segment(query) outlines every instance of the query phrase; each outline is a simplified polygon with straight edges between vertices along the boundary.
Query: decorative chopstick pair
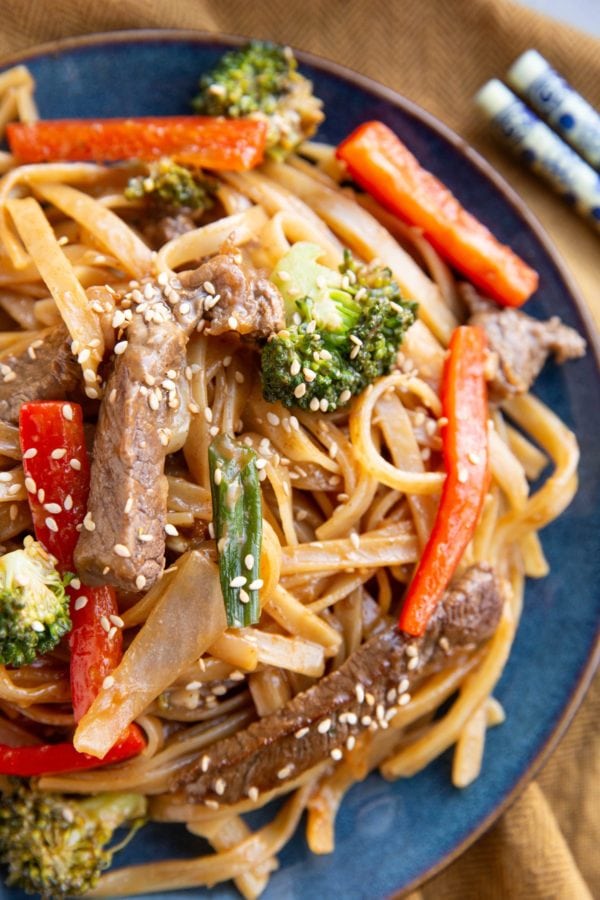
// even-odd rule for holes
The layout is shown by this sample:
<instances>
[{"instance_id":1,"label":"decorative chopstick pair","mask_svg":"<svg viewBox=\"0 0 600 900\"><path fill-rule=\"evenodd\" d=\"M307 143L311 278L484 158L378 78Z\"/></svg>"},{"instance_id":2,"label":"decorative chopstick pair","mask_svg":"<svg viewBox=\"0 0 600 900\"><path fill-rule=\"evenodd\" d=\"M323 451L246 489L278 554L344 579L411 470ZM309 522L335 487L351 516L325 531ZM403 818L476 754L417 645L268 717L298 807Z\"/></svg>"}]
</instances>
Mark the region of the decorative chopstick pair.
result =
<instances>
[{"instance_id":1,"label":"decorative chopstick pair","mask_svg":"<svg viewBox=\"0 0 600 900\"><path fill-rule=\"evenodd\" d=\"M492 79L481 88L475 98L477 104L490 120L497 135L519 158L525 165L551 185L558 193L596 228L600 230L600 114L566 82L536 50L528 50L513 63L506 76L508 82L527 102L530 107L498 79ZM536 111L546 122L537 117Z\"/></svg>"}]
</instances>

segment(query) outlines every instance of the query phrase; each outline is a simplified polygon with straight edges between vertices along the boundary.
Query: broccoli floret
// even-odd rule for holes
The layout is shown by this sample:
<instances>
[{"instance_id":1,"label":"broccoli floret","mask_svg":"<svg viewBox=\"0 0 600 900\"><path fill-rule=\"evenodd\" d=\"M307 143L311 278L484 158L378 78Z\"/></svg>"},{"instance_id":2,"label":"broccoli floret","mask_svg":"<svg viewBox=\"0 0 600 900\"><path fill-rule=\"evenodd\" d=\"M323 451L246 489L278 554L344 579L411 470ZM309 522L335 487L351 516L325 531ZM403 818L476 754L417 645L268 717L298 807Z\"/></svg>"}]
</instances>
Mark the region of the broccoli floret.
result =
<instances>
[{"instance_id":1,"label":"broccoli floret","mask_svg":"<svg viewBox=\"0 0 600 900\"><path fill-rule=\"evenodd\" d=\"M65 590L71 576L61 577L55 567L57 561L29 536L25 540L23 549L16 550L0 557L0 663L16 667L32 663L37 655L46 653L53 649L71 628L68 597Z\"/></svg>"},{"instance_id":2,"label":"broccoli floret","mask_svg":"<svg viewBox=\"0 0 600 900\"><path fill-rule=\"evenodd\" d=\"M200 114L233 118L248 117L265 121L267 125L267 155L278 160L283 159L297 147L299 143L313 134L323 118L321 101L313 95L311 82L297 71L297 61L290 49L267 42L253 41L241 48L227 52L212 71L203 75L199 82L200 92L193 102L194 109Z\"/></svg>"},{"instance_id":3,"label":"broccoli floret","mask_svg":"<svg viewBox=\"0 0 600 900\"><path fill-rule=\"evenodd\" d=\"M263 392L265 400L312 410L331 411L346 404L378 377L389 372L394 365L404 334L415 318L415 304L404 301L388 268L358 264L347 250L338 273L315 262L321 253L317 245L298 243L280 260L271 278L283 293L288 319L287 328L272 337L262 350L261 360Z\"/></svg>"},{"instance_id":4,"label":"broccoli floret","mask_svg":"<svg viewBox=\"0 0 600 900\"><path fill-rule=\"evenodd\" d=\"M126 199L146 199L155 205L168 208L209 209L213 206L212 194L215 190L212 182L204 177L201 172L180 165L168 158L164 158L149 165L147 174L134 177L130 179L124 192Z\"/></svg>"},{"instance_id":5,"label":"broccoli floret","mask_svg":"<svg viewBox=\"0 0 600 900\"><path fill-rule=\"evenodd\" d=\"M81 895L94 887L102 871L109 867L114 853L124 845L106 848L117 829L124 825L130 826L129 839L145 821L147 801L142 795L130 793L105 793L81 800L42 792L24 782L13 781L10 793L4 795L0 810L0 861L8 867L7 883L44 898L58 898Z\"/></svg>"}]
</instances>

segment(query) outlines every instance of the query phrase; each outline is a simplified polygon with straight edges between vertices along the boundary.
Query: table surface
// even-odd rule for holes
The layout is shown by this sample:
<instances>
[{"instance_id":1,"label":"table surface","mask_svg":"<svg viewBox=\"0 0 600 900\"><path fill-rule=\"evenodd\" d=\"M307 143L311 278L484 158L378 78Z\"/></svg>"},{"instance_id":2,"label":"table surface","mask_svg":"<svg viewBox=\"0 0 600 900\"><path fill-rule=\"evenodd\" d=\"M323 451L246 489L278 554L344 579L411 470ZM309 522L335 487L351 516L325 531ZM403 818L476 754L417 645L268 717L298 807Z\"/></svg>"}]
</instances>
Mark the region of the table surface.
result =
<instances>
[{"instance_id":1,"label":"table surface","mask_svg":"<svg viewBox=\"0 0 600 900\"><path fill-rule=\"evenodd\" d=\"M600 0L520 0L521 4L558 19L600 38Z\"/></svg>"}]
</instances>

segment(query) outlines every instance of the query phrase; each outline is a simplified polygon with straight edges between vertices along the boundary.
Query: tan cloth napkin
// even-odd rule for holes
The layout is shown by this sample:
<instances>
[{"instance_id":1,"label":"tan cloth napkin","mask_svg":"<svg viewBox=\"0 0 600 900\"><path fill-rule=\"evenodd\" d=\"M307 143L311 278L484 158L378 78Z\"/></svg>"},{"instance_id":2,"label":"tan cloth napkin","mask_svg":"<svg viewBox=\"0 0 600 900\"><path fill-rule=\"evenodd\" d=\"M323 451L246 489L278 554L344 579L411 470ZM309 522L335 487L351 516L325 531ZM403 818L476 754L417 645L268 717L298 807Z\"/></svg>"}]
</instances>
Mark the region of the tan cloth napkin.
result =
<instances>
[{"instance_id":1,"label":"tan cloth napkin","mask_svg":"<svg viewBox=\"0 0 600 900\"><path fill-rule=\"evenodd\" d=\"M554 63L593 104L600 108L600 42L505 0L294 0L168 0L51 0L4 0L0 5L0 58L41 42L84 33L117 29L159 27L203 29L268 38L325 56L377 79L423 105L475 145L509 180L547 227L600 324L599 238L549 191L496 148L474 108L471 96L489 77L500 76L521 51L533 46ZM418 893L425 900L584 900L600 893L600 687L598 681L548 766L492 830Z\"/></svg>"}]
</instances>

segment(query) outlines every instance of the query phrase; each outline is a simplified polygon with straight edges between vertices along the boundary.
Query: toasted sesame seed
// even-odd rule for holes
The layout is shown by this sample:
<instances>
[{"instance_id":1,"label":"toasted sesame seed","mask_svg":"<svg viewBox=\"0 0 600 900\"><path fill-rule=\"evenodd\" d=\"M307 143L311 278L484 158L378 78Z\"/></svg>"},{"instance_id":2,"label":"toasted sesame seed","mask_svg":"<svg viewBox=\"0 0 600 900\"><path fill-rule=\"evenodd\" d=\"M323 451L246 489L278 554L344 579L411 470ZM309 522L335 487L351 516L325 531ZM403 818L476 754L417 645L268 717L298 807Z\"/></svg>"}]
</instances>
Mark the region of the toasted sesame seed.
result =
<instances>
[{"instance_id":1,"label":"toasted sesame seed","mask_svg":"<svg viewBox=\"0 0 600 900\"><path fill-rule=\"evenodd\" d=\"M240 588L239 598L240 602L244 603L248 603L250 601L250 597L246 590L244 588Z\"/></svg>"},{"instance_id":2,"label":"toasted sesame seed","mask_svg":"<svg viewBox=\"0 0 600 900\"><path fill-rule=\"evenodd\" d=\"M362 684L358 683L355 686L355 693L359 704L363 703L365 699L365 692Z\"/></svg>"},{"instance_id":3,"label":"toasted sesame seed","mask_svg":"<svg viewBox=\"0 0 600 900\"><path fill-rule=\"evenodd\" d=\"M144 575L140 574L136 577L135 582L136 588L141 591L145 586L146 582L146 578Z\"/></svg>"},{"instance_id":4,"label":"toasted sesame seed","mask_svg":"<svg viewBox=\"0 0 600 900\"><path fill-rule=\"evenodd\" d=\"M481 460L480 455L475 452L469 452L468 456L468 460L474 465L478 465L479 464Z\"/></svg>"},{"instance_id":5,"label":"toasted sesame seed","mask_svg":"<svg viewBox=\"0 0 600 900\"><path fill-rule=\"evenodd\" d=\"M110 567L111 566L107 565L103 567L102 574L105 575L109 573L110 571Z\"/></svg>"},{"instance_id":6,"label":"toasted sesame seed","mask_svg":"<svg viewBox=\"0 0 600 900\"><path fill-rule=\"evenodd\" d=\"M37 448L30 448L23 452L23 459L29 459L33 458L37 455L38 451Z\"/></svg>"},{"instance_id":7,"label":"toasted sesame seed","mask_svg":"<svg viewBox=\"0 0 600 900\"><path fill-rule=\"evenodd\" d=\"M124 507L124 514L127 515L130 513L133 507L133 497L129 496Z\"/></svg>"},{"instance_id":8,"label":"toasted sesame seed","mask_svg":"<svg viewBox=\"0 0 600 900\"><path fill-rule=\"evenodd\" d=\"M147 533L140 532L137 536L137 539L143 543L147 543L152 541L152 535Z\"/></svg>"},{"instance_id":9,"label":"toasted sesame seed","mask_svg":"<svg viewBox=\"0 0 600 900\"><path fill-rule=\"evenodd\" d=\"M11 473L6 471L2 471L4 472L0 472L0 482L9 482L13 479L11 478L13 477Z\"/></svg>"},{"instance_id":10,"label":"toasted sesame seed","mask_svg":"<svg viewBox=\"0 0 600 900\"><path fill-rule=\"evenodd\" d=\"M346 743L346 747L348 751L352 751L354 748L356 743L356 739L354 735L351 735L347 738Z\"/></svg>"},{"instance_id":11,"label":"toasted sesame seed","mask_svg":"<svg viewBox=\"0 0 600 900\"><path fill-rule=\"evenodd\" d=\"M120 557L127 558L131 557L131 553L128 547L120 543L116 543L113 547L113 551Z\"/></svg>"},{"instance_id":12,"label":"toasted sesame seed","mask_svg":"<svg viewBox=\"0 0 600 900\"><path fill-rule=\"evenodd\" d=\"M13 495L15 495L19 493L21 489L21 485L17 483L13 483L8 489L8 494L12 496ZM58 512L59 510L60 512L60 506L59 508Z\"/></svg>"},{"instance_id":13,"label":"toasted sesame seed","mask_svg":"<svg viewBox=\"0 0 600 900\"><path fill-rule=\"evenodd\" d=\"M111 623L118 628L124 628L124 621L121 617L117 615L112 614L108 617Z\"/></svg>"},{"instance_id":14,"label":"toasted sesame seed","mask_svg":"<svg viewBox=\"0 0 600 900\"><path fill-rule=\"evenodd\" d=\"M50 516L45 518L45 524L48 529L53 532L58 532L58 526L54 518Z\"/></svg>"},{"instance_id":15,"label":"toasted sesame seed","mask_svg":"<svg viewBox=\"0 0 600 900\"><path fill-rule=\"evenodd\" d=\"M111 675L107 675L104 679L102 685L104 689L109 689L113 687L115 683L115 678Z\"/></svg>"},{"instance_id":16,"label":"toasted sesame seed","mask_svg":"<svg viewBox=\"0 0 600 900\"><path fill-rule=\"evenodd\" d=\"M43 488L39 488L37 492L37 497L39 502L42 503L45 501L45 491Z\"/></svg>"},{"instance_id":17,"label":"toasted sesame seed","mask_svg":"<svg viewBox=\"0 0 600 900\"><path fill-rule=\"evenodd\" d=\"M276 414L270 411L266 415L267 420L271 425L276 426L280 426L280 417Z\"/></svg>"},{"instance_id":18,"label":"toasted sesame seed","mask_svg":"<svg viewBox=\"0 0 600 900\"><path fill-rule=\"evenodd\" d=\"M32 630L38 633L40 633L44 631L44 627L42 623L40 621L36 620L32 622L31 626Z\"/></svg>"},{"instance_id":19,"label":"toasted sesame seed","mask_svg":"<svg viewBox=\"0 0 600 900\"><path fill-rule=\"evenodd\" d=\"M286 765L277 772L277 778L280 780L284 780L290 776L294 767L291 763Z\"/></svg>"},{"instance_id":20,"label":"toasted sesame seed","mask_svg":"<svg viewBox=\"0 0 600 900\"><path fill-rule=\"evenodd\" d=\"M448 653L450 649L450 644L448 639L446 636L442 636L438 641L439 645L444 652Z\"/></svg>"},{"instance_id":21,"label":"toasted sesame seed","mask_svg":"<svg viewBox=\"0 0 600 900\"><path fill-rule=\"evenodd\" d=\"M395 702L397 694L396 688L391 688L387 691L386 696L386 701L391 704Z\"/></svg>"},{"instance_id":22,"label":"toasted sesame seed","mask_svg":"<svg viewBox=\"0 0 600 900\"><path fill-rule=\"evenodd\" d=\"M74 605L74 609L77 611L84 609L88 602L89 598L85 595L81 595L76 598Z\"/></svg>"},{"instance_id":23,"label":"toasted sesame seed","mask_svg":"<svg viewBox=\"0 0 600 900\"><path fill-rule=\"evenodd\" d=\"M111 640L115 637L118 630L117 626L112 626L109 631L108 634L108 639Z\"/></svg>"},{"instance_id":24,"label":"toasted sesame seed","mask_svg":"<svg viewBox=\"0 0 600 900\"><path fill-rule=\"evenodd\" d=\"M338 748L333 748L330 752L330 754L331 758L335 761L339 761L342 759L343 755L342 751Z\"/></svg>"},{"instance_id":25,"label":"toasted sesame seed","mask_svg":"<svg viewBox=\"0 0 600 900\"><path fill-rule=\"evenodd\" d=\"M56 503L44 503L44 509L48 512L52 514L58 514L62 512L62 509L60 505Z\"/></svg>"},{"instance_id":26,"label":"toasted sesame seed","mask_svg":"<svg viewBox=\"0 0 600 900\"><path fill-rule=\"evenodd\" d=\"M414 657L418 656L418 651L417 647L412 644L409 644L406 648L405 652L408 657Z\"/></svg>"},{"instance_id":27,"label":"toasted sesame seed","mask_svg":"<svg viewBox=\"0 0 600 900\"><path fill-rule=\"evenodd\" d=\"M314 412L319 410L320 406L319 404L319 400L315 397L313 397L310 402L309 405L310 410Z\"/></svg>"},{"instance_id":28,"label":"toasted sesame seed","mask_svg":"<svg viewBox=\"0 0 600 900\"><path fill-rule=\"evenodd\" d=\"M252 554L248 554L245 556L244 563L245 567L249 570L253 570L252 569L254 565L254 557Z\"/></svg>"},{"instance_id":29,"label":"toasted sesame seed","mask_svg":"<svg viewBox=\"0 0 600 900\"><path fill-rule=\"evenodd\" d=\"M296 731L294 735L296 739L300 739L307 735L309 731L309 727L302 727Z\"/></svg>"},{"instance_id":30,"label":"toasted sesame seed","mask_svg":"<svg viewBox=\"0 0 600 900\"><path fill-rule=\"evenodd\" d=\"M247 792L249 799L253 802L257 802L259 795L259 791L257 787L251 785Z\"/></svg>"},{"instance_id":31,"label":"toasted sesame seed","mask_svg":"<svg viewBox=\"0 0 600 900\"><path fill-rule=\"evenodd\" d=\"M366 727L370 726L372 723L372 719L370 715L365 715L361 717L361 724Z\"/></svg>"},{"instance_id":32,"label":"toasted sesame seed","mask_svg":"<svg viewBox=\"0 0 600 900\"><path fill-rule=\"evenodd\" d=\"M245 378L244 374L240 371L235 371L234 376L236 383L241 384L245 383Z\"/></svg>"},{"instance_id":33,"label":"toasted sesame seed","mask_svg":"<svg viewBox=\"0 0 600 900\"><path fill-rule=\"evenodd\" d=\"M459 466L457 474L457 480L461 483L467 483L469 476L468 471L465 467Z\"/></svg>"},{"instance_id":34,"label":"toasted sesame seed","mask_svg":"<svg viewBox=\"0 0 600 900\"><path fill-rule=\"evenodd\" d=\"M381 703L376 705L376 715L377 719L381 719L385 717L385 709L384 705Z\"/></svg>"},{"instance_id":35,"label":"toasted sesame seed","mask_svg":"<svg viewBox=\"0 0 600 900\"><path fill-rule=\"evenodd\" d=\"M330 718L325 718L327 719L322 720L317 727L317 731L321 734L326 734L330 730L332 722Z\"/></svg>"},{"instance_id":36,"label":"toasted sesame seed","mask_svg":"<svg viewBox=\"0 0 600 900\"><path fill-rule=\"evenodd\" d=\"M74 588L72 589L78 590L81 586L81 582L79 578L76 577L71 579L70 586Z\"/></svg>"},{"instance_id":37,"label":"toasted sesame seed","mask_svg":"<svg viewBox=\"0 0 600 900\"><path fill-rule=\"evenodd\" d=\"M408 660L407 668L410 672L411 671L417 668L419 664L419 660L418 656L416 656Z\"/></svg>"},{"instance_id":38,"label":"toasted sesame seed","mask_svg":"<svg viewBox=\"0 0 600 900\"><path fill-rule=\"evenodd\" d=\"M219 804L217 801L210 799L206 799L204 802L205 806L213 810L218 810L219 808Z\"/></svg>"},{"instance_id":39,"label":"toasted sesame seed","mask_svg":"<svg viewBox=\"0 0 600 900\"><path fill-rule=\"evenodd\" d=\"M303 397L306 393L307 388L306 387L306 383L302 382L294 388L294 396L299 399Z\"/></svg>"},{"instance_id":40,"label":"toasted sesame seed","mask_svg":"<svg viewBox=\"0 0 600 900\"><path fill-rule=\"evenodd\" d=\"M77 471L81 470L81 463L78 459L74 458L72 458L69 462L70 467L75 470Z\"/></svg>"},{"instance_id":41,"label":"toasted sesame seed","mask_svg":"<svg viewBox=\"0 0 600 900\"><path fill-rule=\"evenodd\" d=\"M259 458L255 463L256 469L260 471L261 470L265 468L268 464L267 460L263 458Z\"/></svg>"},{"instance_id":42,"label":"toasted sesame seed","mask_svg":"<svg viewBox=\"0 0 600 900\"><path fill-rule=\"evenodd\" d=\"M236 317L231 315L228 319L228 327L232 330L236 330L238 326L238 321Z\"/></svg>"},{"instance_id":43,"label":"toasted sesame seed","mask_svg":"<svg viewBox=\"0 0 600 900\"><path fill-rule=\"evenodd\" d=\"M248 585L249 590L259 590L263 588L264 583L262 579L259 578L254 580Z\"/></svg>"},{"instance_id":44,"label":"toasted sesame seed","mask_svg":"<svg viewBox=\"0 0 600 900\"><path fill-rule=\"evenodd\" d=\"M170 523L167 523L164 529L166 534L173 537L178 536L179 533L176 527Z\"/></svg>"},{"instance_id":45,"label":"toasted sesame seed","mask_svg":"<svg viewBox=\"0 0 600 900\"><path fill-rule=\"evenodd\" d=\"M350 390L346 389L340 393L339 400L340 404L344 404L350 399L352 395Z\"/></svg>"},{"instance_id":46,"label":"toasted sesame seed","mask_svg":"<svg viewBox=\"0 0 600 900\"><path fill-rule=\"evenodd\" d=\"M410 682L408 678L404 677L399 681L397 690L397 694L399 695L404 692L409 688Z\"/></svg>"},{"instance_id":47,"label":"toasted sesame seed","mask_svg":"<svg viewBox=\"0 0 600 900\"><path fill-rule=\"evenodd\" d=\"M225 793L226 787L226 783L223 778L219 778L214 782L213 789L217 795L221 796Z\"/></svg>"},{"instance_id":48,"label":"toasted sesame seed","mask_svg":"<svg viewBox=\"0 0 600 900\"><path fill-rule=\"evenodd\" d=\"M66 456L67 452L65 448L58 448L53 450L50 454L51 459L55 460L59 460Z\"/></svg>"},{"instance_id":49,"label":"toasted sesame seed","mask_svg":"<svg viewBox=\"0 0 600 900\"><path fill-rule=\"evenodd\" d=\"M304 376L305 380L309 383L313 382L316 378L316 372L308 367L304 367L302 371Z\"/></svg>"},{"instance_id":50,"label":"toasted sesame seed","mask_svg":"<svg viewBox=\"0 0 600 900\"><path fill-rule=\"evenodd\" d=\"M240 575L231 579L229 584L231 588L236 588L243 587L247 582L247 577Z\"/></svg>"},{"instance_id":51,"label":"toasted sesame seed","mask_svg":"<svg viewBox=\"0 0 600 900\"><path fill-rule=\"evenodd\" d=\"M322 398L319 403L319 407L322 412L327 412L329 406L329 402L326 398Z\"/></svg>"},{"instance_id":52,"label":"toasted sesame seed","mask_svg":"<svg viewBox=\"0 0 600 900\"><path fill-rule=\"evenodd\" d=\"M71 494L67 494L64 500L63 506L66 511L70 511L73 507L73 499Z\"/></svg>"},{"instance_id":53,"label":"toasted sesame seed","mask_svg":"<svg viewBox=\"0 0 600 900\"><path fill-rule=\"evenodd\" d=\"M214 474L214 481L215 485L219 486L221 484L222 480L222 471L220 468L216 468Z\"/></svg>"},{"instance_id":54,"label":"toasted sesame seed","mask_svg":"<svg viewBox=\"0 0 600 900\"><path fill-rule=\"evenodd\" d=\"M408 693L404 692L398 697L398 704L399 706L403 706L407 705L410 701L412 696Z\"/></svg>"},{"instance_id":55,"label":"toasted sesame seed","mask_svg":"<svg viewBox=\"0 0 600 900\"><path fill-rule=\"evenodd\" d=\"M204 754L201 759L200 765L202 773L206 773L208 771L211 761L211 757L206 754Z\"/></svg>"},{"instance_id":56,"label":"toasted sesame seed","mask_svg":"<svg viewBox=\"0 0 600 900\"><path fill-rule=\"evenodd\" d=\"M87 512L83 520L83 527L88 531L92 532L95 530L96 526L93 520L90 512Z\"/></svg>"},{"instance_id":57,"label":"toasted sesame seed","mask_svg":"<svg viewBox=\"0 0 600 900\"><path fill-rule=\"evenodd\" d=\"M215 295L216 291L214 286L212 282L206 280L203 284L203 288L205 292L211 295Z\"/></svg>"},{"instance_id":58,"label":"toasted sesame seed","mask_svg":"<svg viewBox=\"0 0 600 900\"><path fill-rule=\"evenodd\" d=\"M368 705L372 707L375 705L375 698L373 694L369 692L365 692L365 699Z\"/></svg>"},{"instance_id":59,"label":"toasted sesame seed","mask_svg":"<svg viewBox=\"0 0 600 900\"><path fill-rule=\"evenodd\" d=\"M103 614L100 618L100 624L102 628L103 628L105 632L109 632L111 626L108 617L104 615Z\"/></svg>"},{"instance_id":60,"label":"toasted sesame seed","mask_svg":"<svg viewBox=\"0 0 600 900\"><path fill-rule=\"evenodd\" d=\"M291 364L290 367L290 375L295 376L299 374L301 367L300 362L296 359L294 359Z\"/></svg>"}]
</instances>

